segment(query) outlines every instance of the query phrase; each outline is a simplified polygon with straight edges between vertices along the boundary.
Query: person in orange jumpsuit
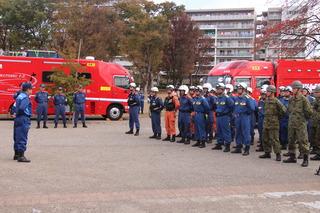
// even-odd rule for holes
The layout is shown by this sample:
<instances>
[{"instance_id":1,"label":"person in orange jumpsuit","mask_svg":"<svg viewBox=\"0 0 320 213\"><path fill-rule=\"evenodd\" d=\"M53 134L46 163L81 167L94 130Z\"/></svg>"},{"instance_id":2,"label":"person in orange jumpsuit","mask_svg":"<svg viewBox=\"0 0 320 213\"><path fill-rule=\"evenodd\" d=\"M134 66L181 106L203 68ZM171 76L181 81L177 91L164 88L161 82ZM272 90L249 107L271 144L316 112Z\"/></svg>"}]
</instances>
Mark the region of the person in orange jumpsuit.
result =
<instances>
[{"instance_id":1,"label":"person in orange jumpsuit","mask_svg":"<svg viewBox=\"0 0 320 213\"><path fill-rule=\"evenodd\" d=\"M180 105L177 95L174 92L174 87L173 85L169 85L168 87L167 85L167 92L168 96L166 97L164 101L165 115L165 128L167 133L167 137L162 141L166 141L175 142L176 130L175 124L176 120L176 111L179 109Z\"/></svg>"}]
</instances>

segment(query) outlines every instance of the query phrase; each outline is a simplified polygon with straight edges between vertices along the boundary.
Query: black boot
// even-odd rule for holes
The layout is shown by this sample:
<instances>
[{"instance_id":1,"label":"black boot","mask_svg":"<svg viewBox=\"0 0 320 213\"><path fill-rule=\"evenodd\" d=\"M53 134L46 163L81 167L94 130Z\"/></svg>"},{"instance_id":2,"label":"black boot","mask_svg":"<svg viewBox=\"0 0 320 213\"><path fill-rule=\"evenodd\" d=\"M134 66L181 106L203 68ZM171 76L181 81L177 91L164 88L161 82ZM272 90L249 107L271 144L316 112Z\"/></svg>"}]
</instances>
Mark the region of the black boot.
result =
<instances>
[{"instance_id":1,"label":"black boot","mask_svg":"<svg viewBox=\"0 0 320 213\"><path fill-rule=\"evenodd\" d=\"M182 137L181 140L177 141L177 143L185 143L186 139L185 141L185 138Z\"/></svg>"},{"instance_id":2,"label":"black boot","mask_svg":"<svg viewBox=\"0 0 320 213\"><path fill-rule=\"evenodd\" d=\"M264 159L270 159L271 158L271 154L269 152L265 152L264 154L259 156L259 158Z\"/></svg>"},{"instance_id":3,"label":"black boot","mask_svg":"<svg viewBox=\"0 0 320 213\"><path fill-rule=\"evenodd\" d=\"M67 128L66 122L63 127L63 128Z\"/></svg>"},{"instance_id":4,"label":"black boot","mask_svg":"<svg viewBox=\"0 0 320 213\"><path fill-rule=\"evenodd\" d=\"M211 149L214 150L222 150L222 145L221 144L217 144Z\"/></svg>"},{"instance_id":5,"label":"black boot","mask_svg":"<svg viewBox=\"0 0 320 213\"><path fill-rule=\"evenodd\" d=\"M226 144L224 149L223 152L230 152L230 144Z\"/></svg>"},{"instance_id":6,"label":"black boot","mask_svg":"<svg viewBox=\"0 0 320 213\"><path fill-rule=\"evenodd\" d=\"M36 129L40 129L40 122L37 122L37 126Z\"/></svg>"},{"instance_id":7,"label":"black boot","mask_svg":"<svg viewBox=\"0 0 320 213\"><path fill-rule=\"evenodd\" d=\"M73 128L77 128L77 124L75 123L73 127Z\"/></svg>"},{"instance_id":8,"label":"black boot","mask_svg":"<svg viewBox=\"0 0 320 213\"><path fill-rule=\"evenodd\" d=\"M139 136L139 129L136 129L136 131L134 135L135 136Z\"/></svg>"},{"instance_id":9,"label":"black boot","mask_svg":"<svg viewBox=\"0 0 320 213\"><path fill-rule=\"evenodd\" d=\"M161 141L170 141L170 135L166 135L168 136Z\"/></svg>"},{"instance_id":10,"label":"black boot","mask_svg":"<svg viewBox=\"0 0 320 213\"><path fill-rule=\"evenodd\" d=\"M14 154L13 160L18 160L18 158L19 158L21 154L19 152L15 151Z\"/></svg>"},{"instance_id":11,"label":"black boot","mask_svg":"<svg viewBox=\"0 0 320 213\"><path fill-rule=\"evenodd\" d=\"M236 146L236 148L232 151L230 152L233 154L241 154L242 152L242 146Z\"/></svg>"},{"instance_id":12,"label":"black boot","mask_svg":"<svg viewBox=\"0 0 320 213\"><path fill-rule=\"evenodd\" d=\"M175 142L175 135L172 135L170 142L173 142L171 143Z\"/></svg>"},{"instance_id":13,"label":"black boot","mask_svg":"<svg viewBox=\"0 0 320 213\"><path fill-rule=\"evenodd\" d=\"M310 158L310 160L315 161L320 161L320 154L318 154Z\"/></svg>"},{"instance_id":14,"label":"black boot","mask_svg":"<svg viewBox=\"0 0 320 213\"><path fill-rule=\"evenodd\" d=\"M156 138L157 140L161 140L161 134L159 134L161 133L157 134Z\"/></svg>"},{"instance_id":15,"label":"black boot","mask_svg":"<svg viewBox=\"0 0 320 213\"><path fill-rule=\"evenodd\" d=\"M25 157L23 152L22 152L17 160L17 162L28 163L32 162Z\"/></svg>"},{"instance_id":16,"label":"black boot","mask_svg":"<svg viewBox=\"0 0 320 213\"><path fill-rule=\"evenodd\" d=\"M250 146L245 146L243 156L248 156L249 154Z\"/></svg>"},{"instance_id":17,"label":"black boot","mask_svg":"<svg viewBox=\"0 0 320 213\"><path fill-rule=\"evenodd\" d=\"M198 140L194 145L193 143L192 147L199 147L200 145L200 141Z\"/></svg>"},{"instance_id":18,"label":"black boot","mask_svg":"<svg viewBox=\"0 0 320 213\"><path fill-rule=\"evenodd\" d=\"M48 125L47 127L46 122L43 123L43 128L46 129L48 129Z\"/></svg>"},{"instance_id":19,"label":"black boot","mask_svg":"<svg viewBox=\"0 0 320 213\"><path fill-rule=\"evenodd\" d=\"M155 133L154 135L149 137L151 139L156 139L157 137L157 135Z\"/></svg>"},{"instance_id":20,"label":"black boot","mask_svg":"<svg viewBox=\"0 0 320 213\"><path fill-rule=\"evenodd\" d=\"M179 132L179 134L175 137L179 138L177 137L182 137L181 134L181 132Z\"/></svg>"},{"instance_id":21,"label":"black boot","mask_svg":"<svg viewBox=\"0 0 320 213\"><path fill-rule=\"evenodd\" d=\"M281 150L286 150L287 149L287 145L281 145Z\"/></svg>"},{"instance_id":22,"label":"black boot","mask_svg":"<svg viewBox=\"0 0 320 213\"><path fill-rule=\"evenodd\" d=\"M304 157L302 153L299 153L298 159L303 159Z\"/></svg>"},{"instance_id":23,"label":"black boot","mask_svg":"<svg viewBox=\"0 0 320 213\"><path fill-rule=\"evenodd\" d=\"M303 157L303 163L300 165L303 167L308 167L309 158L308 154L304 154Z\"/></svg>"},{"instance_id":24,"label":"black boot","mask_svg":"<svg viewBox=\"0 0 320 213\"><path fill-rule=\"evenodd\" d=\"M313 147L311 151L310 152L311 155L317 154L317 152L316 148Z\"/></svg>"},{"instance_id":25,"label":"black boot","mask_svg":"<svg viewBox=\"0 0 320 213\"><path fill-rule=\"evenodd\" d=\"M130 131L125 132L125 134L133 134L133 129L128 130Z\"/></svg>"},{"instance_id":26,"label":"black boot","mask_svg":"<svg viewBox=\"0 0 320 213\"><path fill-rule=\"evenodd\" d=\"M199 148L205 148L206 147L206 143L203 139L203 142L202 140L199 146Z\"/></svg>"},{"instance_id":27,"label":"black boot","mask_svg":"<svg viewBox=\"0 0 320 213\"><path fill-rule=\"evenodd\" d=\"M189 145L190 143L190 138L186 138L188 139L184 142L185 145Z\"/></svg>"},{"instance_id":28,"label":"black boot","mask_svg":"<svg viewBox=\"0 0 320 213\"><path fill-rule=\"evenodd\" d=\"M282 154L278 153L276 155L276 161L281 161L281 155Z\"/></svg>"},{"instance_id":29,"label":"black boot","mask_svg":"<svg viewBox=\"0 0 320 213\"><path fill-rule=\"evenodd\" d=\"M83 124L83 128L88 128L85 122Z\"/></svg>"},{"instance_id":30,"label":"black boot","mask_svg":"<svg viewBox=\"0 0 320 213\"><path fill-rule=\"evenodd\" d=\"M290 157L284 160L283 159L283 163L297 163L296 155L294 153L290 153L289 156Z\"/></svg>"},{"instance_id":31,"label":"black boot","mask_svg":"<svg viewBox=\"0 0 320 213\"><path fill-rule=\"evenodd\" d=\"M57 128L57 123L55 123L54 128Z\"/></svg>"}]
</instances>

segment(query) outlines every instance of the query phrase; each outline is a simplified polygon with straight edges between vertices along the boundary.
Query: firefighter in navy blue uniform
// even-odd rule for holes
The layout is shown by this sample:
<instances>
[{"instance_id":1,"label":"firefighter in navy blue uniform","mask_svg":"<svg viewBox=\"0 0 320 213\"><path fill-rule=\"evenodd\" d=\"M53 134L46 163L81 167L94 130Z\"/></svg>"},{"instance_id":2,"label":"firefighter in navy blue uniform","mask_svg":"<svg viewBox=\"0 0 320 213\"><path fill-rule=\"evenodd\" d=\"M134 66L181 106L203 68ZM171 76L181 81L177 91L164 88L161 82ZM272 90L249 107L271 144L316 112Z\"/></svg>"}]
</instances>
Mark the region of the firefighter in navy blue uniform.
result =
<instances>
[{"instance_id":1,"label":"firefighter in navy blue uniform","mask_svg":"<svg viewBox=\"0 0 320 213\"><path fill-rule=\"evenodd\" d=\"M45 86L46 85L42 84L40 86L40 91L36 93L35 98L36 103L38 104L37 107L36 111L37 113L37 127L39 130L40 126L40 123L43 118L43 128L48 128L46 124L47 120L48 108L48 92L45 91Z\"/></svg>"},{"instance_id":2,"label":"firefighter in navy blue uniform","mask_svg":"<svg viewBox=\"0 0 320 213\"><path fill-rule=\"evenodd\" d=\"M161 111L163 110L164 106L163 102L161 98L157 96L157 94L159 91L160 90L156 87L152 87L151 90L149 101L150 105L150 113L152 126L153 136L149 137L151 139L156 139L160 140L161 138L161 131L162 133L161 126Z\"/></svg>"},{"instance_id":3,"label":"firefighter in navy blue uniform","mask_svg":"<svg viewBox=\"0 0 320 213\"><path fill-rule=\"evenodd\" d=\"M195 140L195 132L194 117L194 113L191 113L191 119L190 128L191 136L191 140ZM195 92L196 87L194 86L190 86L189 89L189 95L191 98L193 103L193 99L196 97Z\"/></svg>"},{"instance_id":4,"label":"firefighter in navy blue uniform","mask_svg":"<svg viewBox=\"0 0 320 213\"><path fill-rule=\"evenodd\" d=\"M125 133L128 134L134 134L134 136L139 136L140 126L139 118L140 104L140 98L136 91L136 87L137 87L135 83L130 83L130 93L128 98L129 114L129 126L130 130ZM134 125L136 129L135 135L134 132Z\"/></svg>"},{"instance_id":5,"label":"firefighter in navy blue uniform","mask_svg":"<svg viewBox=\"0 0 320 213\"><path fill-rule=\"evenodd\" d=\"M85 108L86 94L84 93L82 85L79 85L78 90L75 94L74 92L73 101L75 108L74 120L74 124L73 128L77 128L78 118L79 120L79 115L80 115L83 126L83 128L87 128L87 126L85 122Z\"/></svg>"},{"instance_id":6,"label":"firefighter in navy blue uniform","mask_svg":"<svg viewBox=\"0 0 320 213\"><path fill-rule=\"evenodd\" d=\"M206 128L207 143L212 143L213 137L214 116L214 112L216 107L216 100L214 96L210 93L212 89L212 87L210 83L205 83L203 86L204 93L204 97L206 98L210 108L210 110L208 114L208 116Z\"/></svg>"},{"instance_id":7,"label":"firefighter in navy blue uniform","mask_svg":"<svg viewBox=\"0 0 320 213\"><path fill-rule=\"evenodd\" d=\"M141 91L140 87L137 87L136 89L138 96L139 94L140 104L140 112L139 113L143 114L144 110L144 99L145 99L143 91Z\"/></svg>"},{"instance_id":8,"label":"firefighter in navy blue uniform","mask_svg":"<svg viewBox=\"0 0 320 213\"><path fill-rule=\"evenodd\" d=\"M28 138L28 134L30 127L31 123L30 119L32 115L32 107L31 102L29 96L32 92L32 85L30 82L26 82L22 84L22 90L20 94L16 97L16 108L15 110L16 116L14 120L14 150L15 154L13 159L18 161L19 162L29 163L30 161L24 155L25 152L27 148Z\"/></svg>"},{"instance_id":9,"label":"firefighter in navy blue uniform","mask_svg":"<svg viewBox=\"0 0 320 213\"><path fill-rule=\"evenodd\" d=\"M54 124L55 122L54 128L57 128L58 123L59 119L60 115L61 116L63 123L63 127L66 128L67 128L66 122L66 118L65 111L66 111L67 99L65 95L63 93L63 88L61 87L59 87L57 93L53 98L53 100L55 107L55 115Z\"/></svg>"},{"instance_id":10,"label":"firefighter in navy blue uniform","mask_svg":"<svg viewBox=\"0 0 320 213\"><path fill-rule=\"evenodd\" d=\"M247 85L244 83L240 83L237 88L238 95L235 99L235 106L234 108L236 128L236 148L230 153L242 153L242 148L244 144L244 151L243 155L245 156L249 155L250 146L251 140L251 132L250 134L251 126L251 117L252 113L255 109L255 104L251 101L249 96L245 93L246 88L247 90Z\"/></svg>"},{"instance_id":11,"label":"firefighter in navy blue uniform","mask_svg":"<svg viewBox=\"0 0 320 213\"><path fill-rule=\"evenodd\" d=\"M206 147L206 119L208 112L209 114L210 109L209 105L206 99L201 94L203 90L202 86L197 86L195 92L196 90L196 96L193 100L194 119L195 127L195 134L197 142L193 145L191 146L195 147L204 148Z\"/></svg>"},{"instance_id":12,"label":"firefighter in navy blue uniform","mask_svg":"<svg viewBox=\"0 0 320 213\"><path fill-rule=\"evenodd\" d=\"M265 112L264 107L266 99L266 92L267 92L265 87L262 87L260 91L260 97L258 103L258 124L259 142L257 146L259 148L255 151L259 152L263 152L264 151L263 146L263 125Z\"/></svg>"},{"instance_id":13,"label":"firefighter in navy blue uniform","mask_svg":"<svg viewBox=\"0 0 320 213\"><path fill-rule=\"evenodd\" d=\"M302 93L307 99L310 104L313 105L314 101L315 103L315 99L312 95L311 97L311 92L312 92L310 88L306 86L304 86L302 92ZM311 131L313 123L312 125L312 119L309 119L307 124L308 138L309 144L311 144L311 132L313 131ZM298 159L302 159L304 157L300 154L298 157Z\"/></svg>"},{"instance_id":14,"label":"firefighter in navy blue uniform","mask_svg":"<svg viewBox=\"0 0 320 213\"><path fill-rule=\"evenodd\" d=\"M232 141L231 130L230 122L234 105L234 103L232 99L225 94L225 86L223 83L219 83L216 87L217 91L216 111L217 123L217 142L216 146L211 149L214 150L222 150L222 146L224 145L225 147L224 152L229 152L230 150L230 145Z\"/></svg>"},{"instance_id":15,"label":"firefighter in navy blue uniform","mask_svg":"<svg viewBox=\"0 0 320 213\"><path fill-rule=\"evenodd\" d=\"M279 131L280 139L281 149L284 150L288 149L287 148L288 142L288 128L289 114L287 111L284 116L280 119L280 133ZM291 97L292 90L291 86L287 86L284 90L284 92L283 97L282 97L279 99L282 104L288 109L289 100Z\"/></svg>"},{"instance_id":16,"label":"firefighter in navy blue uniform","mask_svg":"<svg viewBox=\"0 0 320 213\"><path fill-rule=\"evenodd\" d=\"M283 97L284 96L285 88L287 87L283 86L280 86L279 89L279 94L277 98L279 99Z\"/></svg>"},{"instance_id":17,"label":"firefighter in navy blue uniform","mask_svg":"<svg viewBox=\"0 0 320 213\"><path fill-rule=\"evenodd\" d=\"M234 103L235 99L234 98L236 97L235 92L236 92L236 88L234 88L232 84L226 84L226 95L231 98ZM231 134L232 142L234 141L235 135L235 117L233 111L231 114L230 122Z\"/></svg>"},{"instance_id":18,"label":"firefighter in navy blue uniform","mask_svg":"<svg viewBox=\"0 0 320 213\"><path fill-rule=\"evenodd\" d=\"M256 120L256 115L258 112L258 106L256 100L252 97L253 89L251 87L247 87L247 94L250 100L255 107L255 110L251 113L251 117L250 121L251 121L250 129L251 141L251 145L255 144L254 143L255 130Z\"/></svg>"},{"instance_id":19,"label":"firefighter in navy blue uniform","mask_svg":"<svg viewBox=\"0 0 320 213\"><path fill-rule=\"evenodd\" d=\"M180 101L179 115L178 117L180 125L181 131L181 140L177 141L177 143L183 143L187 145L190 144L191 134L190 130L191 118L191 113L193 110L193 105L192 98L188 95L189 89L186 85L181 85L179 88L180 96L179 103Z\"/></svg>"}]
</instances>

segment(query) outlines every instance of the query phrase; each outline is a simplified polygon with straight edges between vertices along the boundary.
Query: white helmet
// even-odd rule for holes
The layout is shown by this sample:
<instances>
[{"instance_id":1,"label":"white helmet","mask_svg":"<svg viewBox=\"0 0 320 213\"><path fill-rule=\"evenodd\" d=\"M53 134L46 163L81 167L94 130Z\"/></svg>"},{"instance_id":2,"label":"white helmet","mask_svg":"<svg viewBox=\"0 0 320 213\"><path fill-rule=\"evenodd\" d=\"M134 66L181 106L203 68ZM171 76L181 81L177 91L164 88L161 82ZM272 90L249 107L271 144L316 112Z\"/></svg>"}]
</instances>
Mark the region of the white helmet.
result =
<instances>
[{"instance_id":1,"label":"white helmet","mask_svg":"<svg viewBox=\"0 0 320 213\"><path fill-rule=\"evenodd\" d=\"M247 87L247 91L252 94L253 93L253 89L251 87Z\"/></svg>"},{"instance_id":2,"label":"white helmet","mask_svg":"<svg viewBox=\"0 0 320 213\"><path fill-rule=\"evenodd\" d=\"M242 82L240 83L239 83L237 88L241 88L240 87L244 89L247 89L247 84L243 82Z\"/></svg>"},{"instance_id":3,"label":"white helmet","mask_svg":"<svg viewBox=\"0 0 320 213\"><path fill-rule=\"evenodd\" d=\"M216 85L216 89L220 88L225 89L225 84L223 83L219 83Z\"/></svg>"},{"instance_id":4,"label":"white helmet","mask_svg":"<svg viewBox=\"0 0 320 213\"><path fill-rule=\"evenodd\" d=\"M173 85L169 85L165 88L169 89L174 90L175 87Z\"/></svg>"},{"instance_id":5,"label":"white helmet","mask_svg":"<svg viewBox=\"0 0 320 213\"><path fill-rule=\"evenodd\" d=\"M203 91L203 87L199 85L196 87L196 90Z\"/></svg>"},{"instance_id":6,"label":"white helmet","mask_svg":"<svg viewBox=\"0 0 320 213\"><path fill-rule=\"evenodd\" d=\"M226 89L229 89L229 92L233 92L234 88L232 84L226 84L226 87L225 85Z\"/></svg>"},{"instance_id":7,"label":"white helmet","mask_svg":"<svg viewBox=\"0 0 320 213\"><path fill-rule=\"evenodd\" d=\"M213 86L209 83L205 83L204 85L203 83L203 89L208 89L208 91L210 91L212 87Z\"/></svg>"},{"instance_id":8,"label":"white helmet","mask_svg":"<svg viewBox=\"0 0 320 213\"><path fill-rule=\"evenodd\" d=\"M152 87L151 90L151 92L159 92L159 89L156 87Z\"/></svg>"},{"instance_id":9,"label":"white helmet","mask_svg":"<svg viewBox=\"0 0 320 213\"><path fill-rule=\"evenodd\" d=\"M266 90L268 86L269 85L265 84L261 86L261 90Z\"/></svg>"},{"instance_id":10,"label":"white helmet","mask_svg":"<svg viewBox=\"0 0 320 213\"><path fill-rule=\"evenodd\" d=\"M188 86L184 85L181 85L178 90L181 91L185 91L186 95L189 91L189 90Z\"/></svg>"},{"instance_id":11,"label":"white helmet","mask_svg":"<svg viewBox=\"0 0 320 213\"><path fill-rule=\"evenodd\" d=\"M287 91L292 92L292 87L291 86L287 86L287 88L286 86L284 91Z\"/></svg>"},{"instance_id":12,"label":"white helmet","mask_svg":"<svg viewBox=\"0 0 320 213\"><path fill-rule=\"evenodd\" d=\"M286 87L284 86L280 86L279 89L280 91L284 91Z\"/></svg>"},{"instance_id":13,"label":"white helmet","mask_svg":"<svg viewBox=\"0 0 320 213\"><path fill-rule=\"evenodd\" d=\"M313 93L311 92L313 91L309 88L311 87L305 86L304 85L303 89L308 91L309 94Z\"/></svg>"},{"instance_id":14,"label":"white helmet","mask_svg":"<svg viewBox=\"0 0 320 213\"><path fill-rule=\"evenodd\" d=\"M211 92L216 92L217 91L216 88L212 87L210 91Z\"/></svg>"},{"instance_id":15,"label":"white helmet","mask_svg":"<svg viewBox=\"0 0 320 213\"><path fill-rule=\"evenodd\" d=\"M195 86L191 86L190 85L189 90L195 90L197 88Z\"/></svg>"},{"instance_id":16,"label":"white helmet","mask_svg":"<svg viewBox=\"0 0 320 213\"><path fill-rule=\"evenodd\" d=\"M137 86L136 91L140 91L140 87L138 87Z\"/></svg>"},{"instance_id":17,"label":"white helmet","mask_svg":"<svg viewBox=\"0 0 320 213\"><path fill-rule=\"evenodd\" d=\"M136 88L137 87L136 83L132 83L134 82L130 83L130 87Z\"/></svg>"},{"instance_id":18,"label":"white helmet","mask_svg":"<svg viewBox=\"0 0 320 213\"><path fill-rule=\"evenodd\" d=\"M260 91L261 94L266 94L267 92L268 91L264 88L263 87Z\"/></svg>"}]
</instances>

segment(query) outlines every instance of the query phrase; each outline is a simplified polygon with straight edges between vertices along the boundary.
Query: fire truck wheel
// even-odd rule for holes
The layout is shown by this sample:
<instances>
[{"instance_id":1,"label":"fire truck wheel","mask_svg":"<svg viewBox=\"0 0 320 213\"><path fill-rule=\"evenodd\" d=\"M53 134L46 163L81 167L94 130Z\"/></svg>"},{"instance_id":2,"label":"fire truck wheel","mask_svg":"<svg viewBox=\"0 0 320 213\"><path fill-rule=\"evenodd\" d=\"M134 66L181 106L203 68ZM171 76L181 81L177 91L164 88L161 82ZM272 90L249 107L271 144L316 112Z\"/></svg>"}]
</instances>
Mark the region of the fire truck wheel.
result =
<instances>
[{"instance_id":1,"label":"fire truck wheel","mask_svg":"<svg viewBox=\"0 0 320 213\"><path fill-rule=\"evenodd\" d=\"M122 106L117 104L112 104L114 105L109 106L107 112L107 117L111 120L118 120L122 117L123 113L123 108Z\"/></svg>"}]
</instances>

